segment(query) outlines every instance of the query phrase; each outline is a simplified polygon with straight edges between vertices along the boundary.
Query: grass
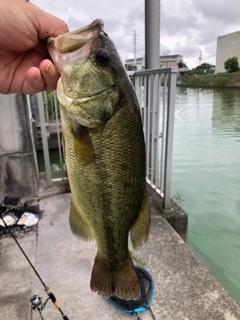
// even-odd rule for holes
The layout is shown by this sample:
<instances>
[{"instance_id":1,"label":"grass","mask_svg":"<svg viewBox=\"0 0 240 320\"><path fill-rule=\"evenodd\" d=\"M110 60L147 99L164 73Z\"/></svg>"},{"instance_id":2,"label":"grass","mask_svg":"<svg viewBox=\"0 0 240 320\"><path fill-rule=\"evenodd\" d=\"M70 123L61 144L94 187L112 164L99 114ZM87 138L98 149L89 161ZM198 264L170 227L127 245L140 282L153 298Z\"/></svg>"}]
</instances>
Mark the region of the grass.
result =
<instances>
[{"instance_id":1,"label":"grass","mask_svg":"<svg viewBox=\"0 0 240 320\"><path fill-rule=\"evenodd\" d=\"M240 73L238 72L239 73L235 73L229 74L231 73L221 74L202 75L196 76L189 76L187 80L181 85L186 86L207 87L223 87L221 86L228 87L240 87Z\"/></svg>"}]
</instances>

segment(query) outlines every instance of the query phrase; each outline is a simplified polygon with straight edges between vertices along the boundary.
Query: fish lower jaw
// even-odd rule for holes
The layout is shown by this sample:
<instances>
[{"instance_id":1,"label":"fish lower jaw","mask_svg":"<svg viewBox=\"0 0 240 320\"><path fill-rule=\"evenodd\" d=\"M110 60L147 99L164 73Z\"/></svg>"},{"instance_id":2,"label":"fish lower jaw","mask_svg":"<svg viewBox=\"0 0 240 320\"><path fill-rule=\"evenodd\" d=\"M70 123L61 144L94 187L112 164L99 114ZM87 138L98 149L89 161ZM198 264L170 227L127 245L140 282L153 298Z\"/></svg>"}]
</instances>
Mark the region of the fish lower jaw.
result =
<instances>
[{"instance_id":1,"label":"fish lower jaw","mask_svg":"<svg viewBox=\"0 0 240 320\"><path fill-rule=\"evenodd\" d=\"M75 114L68 110L65 106L61 105L63 108L67 116L74 121L83 126L89 128L95 128L99 126L99 124L98 122L94 122L85 118Z\"/></svg>"},{"instance_id":2,"label":"fish lower jaw","mask_svg":"<svg viewBox=\"0 0 240 320\"><path fill-rule=\"evenodd\" d=\"M87 102L93 99L94 99L99 96L103 93L107 91L110 88L105 88L100 91L96 93L91 93L91 95L87 95L80 98L74 99L72 99L72 101L75 105L76 104ZM71 99L70 97L69 99Z\"/></svg>"}]
</instances>

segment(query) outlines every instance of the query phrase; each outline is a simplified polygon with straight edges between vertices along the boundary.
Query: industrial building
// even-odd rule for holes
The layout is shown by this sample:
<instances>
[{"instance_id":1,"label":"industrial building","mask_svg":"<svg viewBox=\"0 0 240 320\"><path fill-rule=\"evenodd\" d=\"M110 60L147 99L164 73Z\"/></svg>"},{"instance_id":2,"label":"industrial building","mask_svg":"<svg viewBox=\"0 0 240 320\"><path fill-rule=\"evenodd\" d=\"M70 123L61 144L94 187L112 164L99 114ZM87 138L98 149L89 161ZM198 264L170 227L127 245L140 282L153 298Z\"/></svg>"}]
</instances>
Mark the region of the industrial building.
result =
<instances>
[{"instance_id":1,"label":"industrial building","mask_svg":"<svg viewBox=\"0 0 240 320\"><path fill-rule=\"evenodd\" d=\"M159 66L160 68L177 67L179 62L183 61L183 56L179 55L161 55L159 59ZM144 70L145 68L145 55L144 57L138 58L136 60L136 66L137 70ZM130 59L125 60L125 64L133 66L134 64L134 58Z\"/></svg>"},{"instance_id":2,"label":"industrial building","mask_svg":"<svg viewBox=\"0 0 240 320\"><path fill-rule=\"evenodd\" d=\"M217 73L221 73L226 72L224 65L225 61L235 56L238 58L238 62L240 63L240 31L221 36L217 38L217 48L216 61L216 65L215 72Z\"/></svg>"}]
</instances>

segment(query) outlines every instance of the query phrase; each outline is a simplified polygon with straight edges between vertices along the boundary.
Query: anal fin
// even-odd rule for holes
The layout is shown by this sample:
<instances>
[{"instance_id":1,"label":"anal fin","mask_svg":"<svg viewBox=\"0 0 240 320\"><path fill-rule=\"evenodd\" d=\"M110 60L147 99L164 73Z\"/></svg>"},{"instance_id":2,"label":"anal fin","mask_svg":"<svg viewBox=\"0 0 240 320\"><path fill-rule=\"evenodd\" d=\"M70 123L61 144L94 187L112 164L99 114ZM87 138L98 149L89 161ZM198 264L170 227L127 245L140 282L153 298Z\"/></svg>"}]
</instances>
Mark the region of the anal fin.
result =
<instances>
[{"instance_id":1,"label":"anal fin","mask_svg":"<svg viewBox=\"0 0 240 320\"><path fill-rule=\"evenodd\" d=\"M130 238L134 249L135 249L143 244L143 243L147 242L150 230L151 218L150 209L150 205L146 189L145 192L140 212L137 220L130 230Z\"/></svg>"},{"instance_id":2,"label":"anal fin","mask_svg":"<svg viewBox=\"0 0 240 320\"><path fill-rule=\"evenodd\" d=\"M72 200L70 208L70 213L69 220L71 229L74 235L84 241L90 241L94 240L94 238L91 230L90 229L89 225L83 220L80 210L75 207L73 200Z\"/></svg>"}]
</instances>

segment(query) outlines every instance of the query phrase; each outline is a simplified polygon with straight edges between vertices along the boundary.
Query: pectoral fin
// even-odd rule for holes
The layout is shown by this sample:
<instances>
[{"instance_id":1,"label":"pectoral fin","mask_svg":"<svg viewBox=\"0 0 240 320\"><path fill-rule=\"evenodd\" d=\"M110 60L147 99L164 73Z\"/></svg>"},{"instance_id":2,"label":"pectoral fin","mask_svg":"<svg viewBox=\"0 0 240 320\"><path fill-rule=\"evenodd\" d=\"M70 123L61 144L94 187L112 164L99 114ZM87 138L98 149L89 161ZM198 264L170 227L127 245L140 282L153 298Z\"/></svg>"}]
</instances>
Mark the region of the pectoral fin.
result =
<instances>
[{"instance_id":1,"label":"pectoral fin","mask_svg":"<svg viewBox=\"0 0 240 320\"><path fill-rule=\"evenodd\" d=\"M72 231L76 236L82 240L86 241L90 241L94 239L93 235L90 229L88 224L83 220L82 215L80 211L80 209L76 209L73 200L71 203L70 210L70 214L69 218L70 226Z\"/></svg>"},{"instance_id":2,"label":"pectoral fin","mask_svg":"<svg viewBox=\"0 0 240 320\"><path fill-rule=\"evenodd\" d=\"M143 243L147 242L149 234L150 228L151 219L150 214L150 207L149 200L147 195L147 191L145 191L145 194L143 200L142 206L137 220L130 230L130 236L133 247L135 249L143 244Z\"/></svg>"},{"instance_id":3,"label":"pectoral fin","mask_svg":"<svg viewBox=\"0 0 240 320\"><path fill-rule=\"evenodd\" d=\"M84 127L80 125L78 125L77 129L73 128L72 132L74 145L74 151L77 161L82 165L87 165L95 162L95 154L91 138L90 137L87 128Z\"/></svg>"}]
</instances>

